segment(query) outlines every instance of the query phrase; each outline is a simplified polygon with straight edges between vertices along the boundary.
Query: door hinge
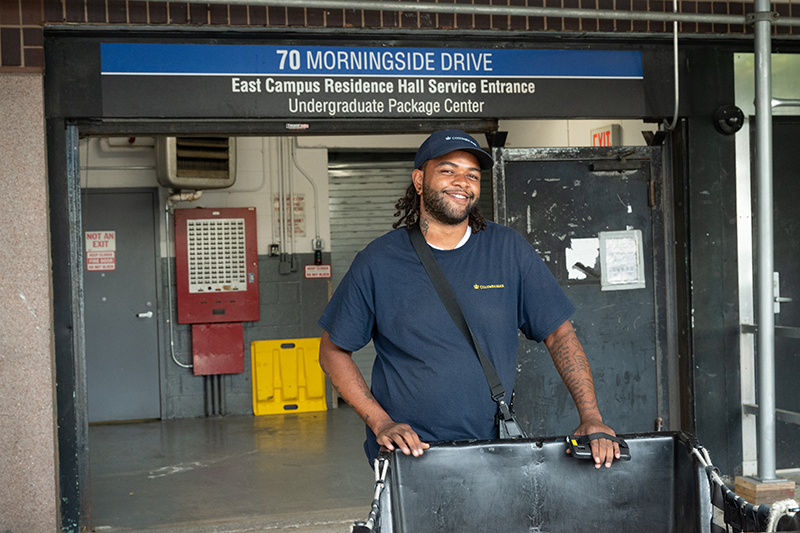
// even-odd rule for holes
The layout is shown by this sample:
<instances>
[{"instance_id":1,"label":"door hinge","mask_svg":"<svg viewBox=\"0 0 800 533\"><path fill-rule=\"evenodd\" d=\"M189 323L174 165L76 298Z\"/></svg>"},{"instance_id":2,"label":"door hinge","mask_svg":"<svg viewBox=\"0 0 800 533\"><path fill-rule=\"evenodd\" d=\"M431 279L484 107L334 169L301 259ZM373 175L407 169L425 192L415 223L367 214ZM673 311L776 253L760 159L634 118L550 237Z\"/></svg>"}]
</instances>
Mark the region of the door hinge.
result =
<instances>
[{"instance_id":1,"label":"door hinge","mask_svg":"<svg viewBox=\"0 0 800 533\"><path fill-rule=\"evenodd\" d=\"M648 206L653 209L656 205L655 190L655 182L652 178L648 182Z\"/></svg>"}]
</instances>

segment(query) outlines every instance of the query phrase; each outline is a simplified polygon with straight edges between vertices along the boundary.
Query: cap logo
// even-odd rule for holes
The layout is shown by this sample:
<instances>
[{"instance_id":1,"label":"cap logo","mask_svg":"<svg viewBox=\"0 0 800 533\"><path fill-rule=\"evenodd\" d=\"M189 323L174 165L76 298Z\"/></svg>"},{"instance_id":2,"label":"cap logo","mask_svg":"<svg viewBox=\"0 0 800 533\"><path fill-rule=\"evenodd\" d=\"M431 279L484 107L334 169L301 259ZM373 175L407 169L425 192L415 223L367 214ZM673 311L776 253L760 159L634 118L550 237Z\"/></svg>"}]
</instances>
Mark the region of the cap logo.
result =
<instances>
[{"instance_id":1,"label":"cap logo","mask_svg":"<svg viewBox=\"0 0 800 533\"><path fill-rule=\"evenodd\" d=\"M456 130L442 130L431 134L422 144L415 155L414 163L416 169L420 169L424 162L444 155L448 153L463 150L472 153L478 160L482 169L486 169L491 168L493 161L491 155L481 149L479 143L468 134L462 131Z\"/></svg>"},{"instance_id":2,"label":"cap logo","mask_svg":"<svg viewBox=\"0 0 800 533\"><path fill-rule=\"evenodd\" d=\"M470 139L462 137L455 137L447 136L446 135L445 140L449 141L452 140L460 140L466 142L467 142L472 145L477 147L478 146L475 142Z\"/></svg>"}]
</instances>

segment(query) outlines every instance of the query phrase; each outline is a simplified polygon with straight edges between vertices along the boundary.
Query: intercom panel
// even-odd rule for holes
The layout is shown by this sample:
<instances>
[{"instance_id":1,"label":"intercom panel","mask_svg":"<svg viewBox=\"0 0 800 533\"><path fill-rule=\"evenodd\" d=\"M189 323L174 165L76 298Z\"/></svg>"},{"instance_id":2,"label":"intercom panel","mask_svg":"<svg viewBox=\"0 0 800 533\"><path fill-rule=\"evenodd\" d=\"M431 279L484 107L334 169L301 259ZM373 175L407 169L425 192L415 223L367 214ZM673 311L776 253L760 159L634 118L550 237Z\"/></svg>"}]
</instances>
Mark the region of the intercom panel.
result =
<instances>
[{"instance_id":1,"label":"intercom panel","mask_svg":"<svg viewBox=\"0 0 800 533\"><path fill-rule=\"evenodd\" d=\"M175 232L175 251L178 322L186 324L255 321L259 320L259 296L256 221L256 209L251 208L210 208L178 209L174 210Z\"/></svg>"}]
</instances>

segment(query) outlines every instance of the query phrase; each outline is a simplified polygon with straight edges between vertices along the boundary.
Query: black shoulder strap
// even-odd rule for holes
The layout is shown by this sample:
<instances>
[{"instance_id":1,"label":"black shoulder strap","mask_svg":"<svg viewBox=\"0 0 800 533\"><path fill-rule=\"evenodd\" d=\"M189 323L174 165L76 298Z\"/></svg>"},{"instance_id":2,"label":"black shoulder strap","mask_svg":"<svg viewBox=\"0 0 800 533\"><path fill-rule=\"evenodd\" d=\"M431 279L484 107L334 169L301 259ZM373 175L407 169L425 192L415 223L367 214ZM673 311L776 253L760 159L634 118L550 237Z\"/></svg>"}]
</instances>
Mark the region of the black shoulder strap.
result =
<instances>
[{"instance_id":1,"label":"black shoulder strap","mask_svg":"<svg viewBox=\"0 0 800 533\"><path fill-rule=\"evenodd\" d=\"M478 343L466 320L453 290L423 235L417 223L407 227L407 229L411 242L418 256L430 278L446 309L457 326L476 351L490 388L493 400L498 403L503 414L508 409L504 401L505 391L494 367L488 359Z\"/></svg>"}]
</instances>

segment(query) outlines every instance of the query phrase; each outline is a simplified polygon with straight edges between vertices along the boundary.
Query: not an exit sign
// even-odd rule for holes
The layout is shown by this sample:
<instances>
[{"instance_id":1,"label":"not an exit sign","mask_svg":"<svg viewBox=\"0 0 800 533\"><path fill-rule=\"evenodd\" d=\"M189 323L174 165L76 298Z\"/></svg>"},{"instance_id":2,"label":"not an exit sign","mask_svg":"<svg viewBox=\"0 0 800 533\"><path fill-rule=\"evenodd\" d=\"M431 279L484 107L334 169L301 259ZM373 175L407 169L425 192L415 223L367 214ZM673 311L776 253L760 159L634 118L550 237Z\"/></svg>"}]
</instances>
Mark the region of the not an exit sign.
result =
<instances>
[{"instance_id":1,"label":"not an exit sign","mask_svg":"<svg viewBox=\"0 0 800 533\"><path fill-rule=\"evenodd\" d=\"M115 270L116 264L116 242L115 231L93 231L89 232L85 232L86 239L85 243L86 249L86 269L89 271L100 271Z\"/></svg>"}]
</instances>

